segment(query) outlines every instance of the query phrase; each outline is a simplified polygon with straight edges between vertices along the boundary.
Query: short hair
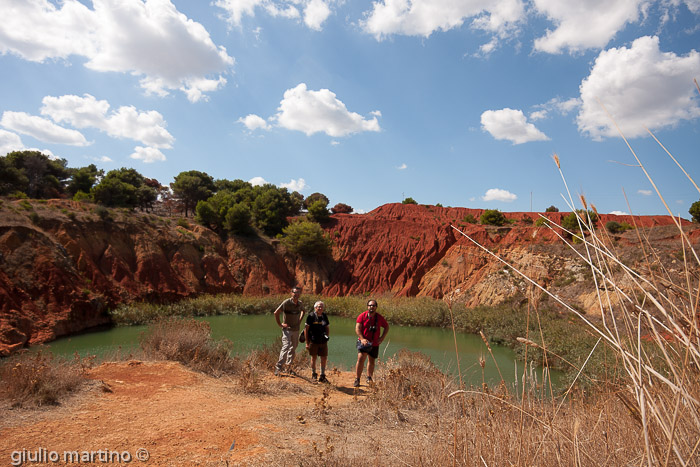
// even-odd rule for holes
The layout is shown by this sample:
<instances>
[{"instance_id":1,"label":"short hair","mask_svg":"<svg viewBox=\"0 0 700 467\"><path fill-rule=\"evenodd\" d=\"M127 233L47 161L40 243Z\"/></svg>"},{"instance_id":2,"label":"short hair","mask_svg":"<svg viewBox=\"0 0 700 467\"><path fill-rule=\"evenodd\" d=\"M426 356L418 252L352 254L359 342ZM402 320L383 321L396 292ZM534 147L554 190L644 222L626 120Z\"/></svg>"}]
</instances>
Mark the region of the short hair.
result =
<instances>
[{"instance_id":1,"label":"short hair","mask_svg":"<svg viewBox=\"0 0 700 467\"><path fill-rule=\"evenodd\" d=\"M376 306L377 304L378 306L378 302L374 299L369 299L367 303L367 306L369 306L370 302L374 302Z\"/></svg>"},{"instance_id":2,"label":"short hair","mask_svg":"<svg viewBox=\"0 0 700 467\"><path fill-rule=\"evenodd\" d=\"M301 291L303 287L296 285L294 286L293 286L291 290L292 292L297 291Z\"/></svg>"},{"instance_id":3,"label":"short hair","mask_svg":"<svg viewBox=\"0 0 700 467\"><path fill-rule=\"evenodd\" d=\"M325 309L325 305L323 301L317 301L316 303L315 301L314 308L315 308L320 305L322 305Z\"/></svg>"}]
</instances>

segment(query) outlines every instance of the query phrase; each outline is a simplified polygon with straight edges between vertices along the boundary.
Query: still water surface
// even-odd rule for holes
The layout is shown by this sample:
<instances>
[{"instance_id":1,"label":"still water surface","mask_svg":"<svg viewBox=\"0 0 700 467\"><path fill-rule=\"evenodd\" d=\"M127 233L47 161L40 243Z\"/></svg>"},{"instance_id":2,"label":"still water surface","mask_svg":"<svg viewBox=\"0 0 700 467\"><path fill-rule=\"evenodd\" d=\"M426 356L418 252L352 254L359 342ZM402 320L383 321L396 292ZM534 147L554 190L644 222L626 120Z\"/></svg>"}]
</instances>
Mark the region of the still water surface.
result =
<instances>
[{"instance_id":1,"label":"still water surface","mask_svg":"<svg viewBox=\"0 0 700 467\"><path fill-rule=\"evenodd\" d=\"M393 325L386 340L380 348L380 357L387 359L404 349L425 354L443 371L457 375L457 359L455 355L455 340L451 330L426 327L408 327ZM273 342L282 333L272 314L264 315L229 315L197 318L209 322L214 339L227 338L234 343L234 353L241 354ZM83 356L89 355L106 356L120 350L123 354L138 348L140 335L146 330L146 326L115 327L109 330L79 335L53 341L46 346L56 355L70 356L77 352ZM495 363L479 336L458 333L456 337L462 376L467 385L481 385L483 381L490 385L497 384L501 378ZM355 346L354 319L330 316L329 366L345 370L353 369L357 356ZM506 347L492 346L493 353L504 380L511 385L515 380L516 367L521 375L523 362L516 362L514 352ZM301 343L297 350L297 358L308 358L304 347ZM479 363L481 357L486 363L483 373Z\"/></svg>"}]
</instances>

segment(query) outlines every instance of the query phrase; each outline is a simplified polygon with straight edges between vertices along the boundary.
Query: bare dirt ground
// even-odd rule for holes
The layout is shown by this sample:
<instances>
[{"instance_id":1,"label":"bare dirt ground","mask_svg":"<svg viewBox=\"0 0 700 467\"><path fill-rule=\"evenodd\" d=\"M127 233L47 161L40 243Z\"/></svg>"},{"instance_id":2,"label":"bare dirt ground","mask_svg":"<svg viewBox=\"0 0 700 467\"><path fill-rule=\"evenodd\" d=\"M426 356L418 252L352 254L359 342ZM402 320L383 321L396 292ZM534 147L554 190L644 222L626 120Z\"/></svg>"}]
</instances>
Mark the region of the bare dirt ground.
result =
<instances>
[{"instance_id":1,"label":"bare dirt ground","mask_svg":"<svg viewBox=\"0 0 700 467\"><path fill-rule=\"evenodd\" d=\"M307 375L275 378L271 373L263 377L261 394L244 394L236 380L227 377L215 378L189 370L177 362L130 361L105 363L88 371L90 386L60 406L35 409L13 409L0 406L0 465L18 465L16 460L24 460L23 465L113 465L126 464L150 466L207 465L262 465L279 456L306 449L316 441L322 447L328 428L317 417L327 406L342 407L363 397L367 388L353 389L354 374L335 370L328 375L331 384L312 383ZM64 455L74 451L84 459L79 464ZM33 462L38 454L40 462Z\"/></svg>"}]
</instances>

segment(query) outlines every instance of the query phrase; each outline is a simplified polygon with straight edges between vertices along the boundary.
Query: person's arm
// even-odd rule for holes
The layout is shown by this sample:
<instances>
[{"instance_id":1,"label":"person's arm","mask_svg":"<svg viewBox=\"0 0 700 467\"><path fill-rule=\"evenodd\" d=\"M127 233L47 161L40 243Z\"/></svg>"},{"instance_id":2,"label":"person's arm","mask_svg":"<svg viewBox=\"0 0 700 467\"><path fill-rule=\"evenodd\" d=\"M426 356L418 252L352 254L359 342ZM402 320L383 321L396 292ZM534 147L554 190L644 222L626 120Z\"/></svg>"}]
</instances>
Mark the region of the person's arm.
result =
<instances>
[{"instance_id":1,"label":"person's arm","mask_svg":"<svg viewBox=\"0 0 700 467\"><path fill-rule=\"evenodd\" d=\"M389 331L389 326L388 322L385 321L386 326L382 326L382 332L379 338L379 344L381 344L387 335Z\"/></svg>"},{"instance_id":2,"label":"person's arm","mask_svg":"<svg viewBox=\"0 0 700 467\"><path fill-rule=\"evenodd\" d=\"M305 326L304 331L305 343L305 347L308 348L310 347L309 330L309 325L308 322Z\"/></svg>"},{"instance_id":3,"label":"person's arm","mask_svg":"<svg viewBox=\"0 0 700 467\"><path fill-rule=\"evenodd\" d=\"M302 308L300 312L299 319L299 323L300 323L304 322L302 320L305 313L304 309Z\"/></svg>"},{"instance_id":4,"label":"person's arm","mask_svg":"<svg viewBox=\"0 0 700 467\"><path fill-rule=\"evenodd\" d=\"M361 323L357 322L359 323L356 323L355 332L358 337L363 344L367 344L369 341L362 336L361 329Z\"/></svg>"},{"instance_id":5,"label":"person's arm","mask_svg":"<svg viewBox=\"0 0 700 467\"><path fill-rule=\"evenodd\" d=\"M283 328L283 329L287 327L287 324L280 321L280 314L282 311L282 307L281 305L275 310L274 314L276 321L279 327Z\"/></svg>"}]
</instances>

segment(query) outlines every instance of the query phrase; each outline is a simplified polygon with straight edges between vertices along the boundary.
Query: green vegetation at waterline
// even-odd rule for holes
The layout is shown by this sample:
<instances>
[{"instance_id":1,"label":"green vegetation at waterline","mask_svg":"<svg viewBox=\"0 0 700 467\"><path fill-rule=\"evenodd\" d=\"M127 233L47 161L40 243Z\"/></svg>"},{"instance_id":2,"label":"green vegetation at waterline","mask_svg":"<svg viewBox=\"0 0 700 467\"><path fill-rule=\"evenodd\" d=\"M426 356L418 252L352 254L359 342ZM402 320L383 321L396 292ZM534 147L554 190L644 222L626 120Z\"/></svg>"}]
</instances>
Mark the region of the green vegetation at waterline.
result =
<instances>
[{"instance_id":1,"label":"green vegetation at waterline","mask_svg":"<svg viewBox=\"0 0 700 467\"><path fill-rule=\"evenodd\" d=\"M493 307L466 308L462 305L453 305L451 313L447 302L425 297L418 298L378 296L379 311L393 325L451 328L453 315L455 331L474 334L483 333L490 342L513 348L524 361L526 348L517 338L527 338L535 344L547 348L550 353L545 359L544 352L530 348L527 352L527 361L539 365L547 364L552 368L576 374L597 341L582 324L566 315L544 308L531 313L528 326L527 310L510 304ZM111 312L112 321L118 325L128 325L152 323L164 317L193 317L238 314L260 314L271 313L287 295L278 295L255 297L232 295L206 295L167 305L144 303L134 303L122 306ZM325 297L305 293L302 297L308 311L316 300L324 300L329 315L349 318L353 318L366 309L367 296ZM587 378L600 379L604 373L604 353L602 347L594 355L586 368ZM546 336L544 344L539 336Z\"/></svg>"}]
</instances>

